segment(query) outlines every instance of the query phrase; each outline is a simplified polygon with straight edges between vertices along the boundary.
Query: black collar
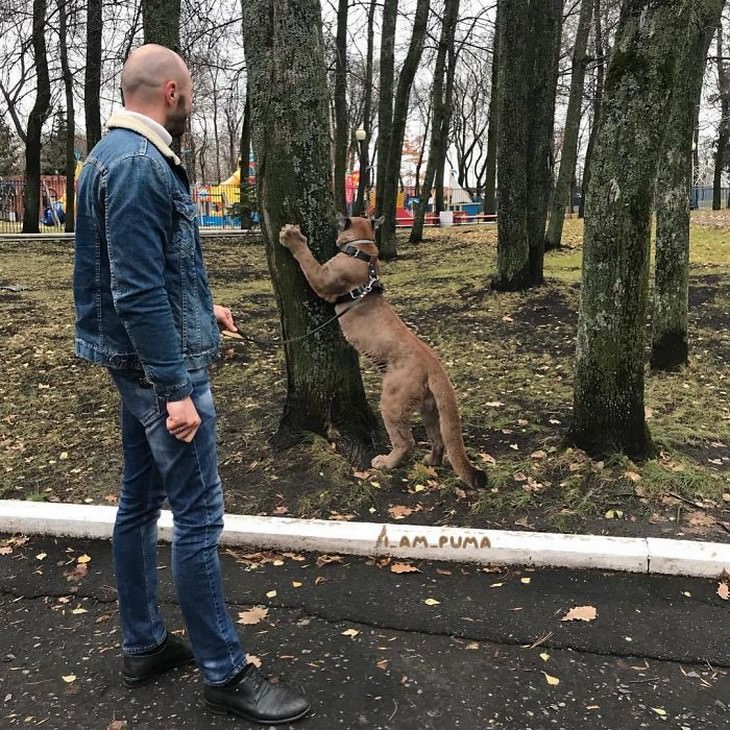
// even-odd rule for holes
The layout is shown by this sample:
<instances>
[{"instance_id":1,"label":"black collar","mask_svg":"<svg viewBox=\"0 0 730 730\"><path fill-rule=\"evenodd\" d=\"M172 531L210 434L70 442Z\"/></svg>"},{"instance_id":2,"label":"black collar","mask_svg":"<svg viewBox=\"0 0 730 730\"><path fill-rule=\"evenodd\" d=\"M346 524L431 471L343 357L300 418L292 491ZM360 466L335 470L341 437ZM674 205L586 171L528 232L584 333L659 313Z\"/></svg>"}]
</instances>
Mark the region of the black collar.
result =
<instances>
[{"instance_id":1,"label":"black collar","mask_svg":"<svg viewBox=\"0 0 730 730\"><path fill-rule=\"evenodd\" d=\"M337 245L341 252L347 255L358 259L368 263L377 258L377 254L373 255L368 254L355 247L353 244L366 243L376 243L370 239L360 239L358 240Z\"/></svg>"}]
</instances>

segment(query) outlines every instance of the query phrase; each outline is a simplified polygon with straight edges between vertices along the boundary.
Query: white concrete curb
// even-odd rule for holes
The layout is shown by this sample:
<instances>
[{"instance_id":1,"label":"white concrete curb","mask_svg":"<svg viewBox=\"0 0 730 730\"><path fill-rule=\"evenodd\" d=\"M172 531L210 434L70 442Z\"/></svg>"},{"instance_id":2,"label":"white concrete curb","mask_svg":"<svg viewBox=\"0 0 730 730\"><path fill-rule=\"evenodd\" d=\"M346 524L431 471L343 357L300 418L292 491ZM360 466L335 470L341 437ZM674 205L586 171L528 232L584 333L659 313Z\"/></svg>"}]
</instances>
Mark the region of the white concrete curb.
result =
<instances>
[{"instance_id":1,"label":"white concrete curb","mask_svg":"<svg viewBox=\"0 0 730 730\"><path fill-rule=\"evenodd\" d=\"M650 538L629 538L568 534L542 533L382 523L370 523L233 515L226 515L222 544L247 547L365 555L389 555L402 558L517 565L586 568L718 578L724 570L730 572L730 544ZM116 507L7 500L0 500L0 533L44 534L68 537L110 539L116 511ZM172 514L164 510L160 520L160 539L169 541L172 536Z\"/></svg>"}]
</instances>

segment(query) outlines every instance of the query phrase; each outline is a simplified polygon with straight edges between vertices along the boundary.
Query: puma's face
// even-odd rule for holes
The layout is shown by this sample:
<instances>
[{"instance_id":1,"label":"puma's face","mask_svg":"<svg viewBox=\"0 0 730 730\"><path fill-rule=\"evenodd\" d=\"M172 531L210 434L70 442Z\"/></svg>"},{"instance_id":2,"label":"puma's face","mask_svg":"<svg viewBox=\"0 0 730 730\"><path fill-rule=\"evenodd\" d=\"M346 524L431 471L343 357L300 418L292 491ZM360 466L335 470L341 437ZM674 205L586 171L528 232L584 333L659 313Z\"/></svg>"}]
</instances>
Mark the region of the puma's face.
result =
<instances>
[{"instance_id":1,"label":"puma's face","mask_svg":"<svg viewBox=\"0 0 730 730\"><path fill-rule=\"evenodd\" d=\"M341 216L338 219L339 234L337 240L338 245L352 241L356 241L365 240L374 241L375 237L375 231L382 221L382 218L375 220L363 217L354 217L350 218Z\"/></svg>"}]
</instances>

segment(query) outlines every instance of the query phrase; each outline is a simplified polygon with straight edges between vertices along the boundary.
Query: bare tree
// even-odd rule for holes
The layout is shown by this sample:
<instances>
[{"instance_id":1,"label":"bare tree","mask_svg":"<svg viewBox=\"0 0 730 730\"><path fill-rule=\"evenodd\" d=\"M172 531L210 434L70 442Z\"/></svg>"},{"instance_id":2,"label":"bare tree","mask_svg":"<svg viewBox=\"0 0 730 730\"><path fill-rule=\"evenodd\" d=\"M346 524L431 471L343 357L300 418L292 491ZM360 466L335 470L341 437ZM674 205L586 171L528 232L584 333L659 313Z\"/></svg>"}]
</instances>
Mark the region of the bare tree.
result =
<instances>
[{"instance_id":1,"label":"bare tree","mask_svg":"<svg viewBox=\"0 0 730 730\"><path fill-rule=\"evenodd\" d=\"M422 54L430 5L429 0L418 0L409 47L400 72L393 104L393 111L388 138L388 147L386 151L384 168L379 171L379 179L382 179L382 198L380 213L385 219L379 230L379 250L381 258L387 259L396 257L396 205L404 139L412 85Z\"/></svg>"},{"instance_id":2,"label":"bare tree","mask_svg":"<svg viewBox=\"0 0 730 730\"><path fill-rule=\"evenodd\" d=\"M549 251L560 247L566 210L571 194L578 153L578 140L580 125L587 57L586 53L593 11L593 0L581 0L580 11L573 49L570 90L566 116L559 172L556 182L545 241L545 250Z\"/></svg>"}]
</instances>

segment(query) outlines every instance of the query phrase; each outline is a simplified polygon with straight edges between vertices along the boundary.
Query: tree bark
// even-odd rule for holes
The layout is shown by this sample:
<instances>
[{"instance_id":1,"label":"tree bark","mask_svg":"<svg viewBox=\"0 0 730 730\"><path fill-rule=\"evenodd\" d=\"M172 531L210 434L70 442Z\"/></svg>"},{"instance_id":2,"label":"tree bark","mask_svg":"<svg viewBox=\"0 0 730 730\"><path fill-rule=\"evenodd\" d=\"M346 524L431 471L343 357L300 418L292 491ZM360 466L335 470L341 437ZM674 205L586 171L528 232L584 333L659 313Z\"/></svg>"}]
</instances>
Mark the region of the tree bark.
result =
<instances>
[{"instance_id":1,"label":"tree bark","mask_svg":"<svg viewBox=\"0 0 730 730\"><path fill-rule=\"evenodd\" d=\"M334 145L334 188L335 204L338 211L344 215L348 213L345 186L347 149L350 137L350 132L348 128L347 92L347 40L348 0L338 0L337 23L335 58L334 109L335 114Z\"/></svg>"},{"instance_id":2,"label":"tree bark","mask_svg":"<svg viewBox=\"0 0 730 730\"><path fill-rule=\"evenodd\" d=\"M65 188L65 232L73 232L75 223L75 187L74 183L76 162L75 151L75 116L73 92L73 78L68 59L68 28L69 10L73 11L73 6L61 0L57 0L57 7L59 19L59 42L60 58L64 87L66 111L65 170L66 183Z\"/></svg>"},{"instance_id":3,"label":"tree bark","mask_svg":"<svg viewBox=\"0 0 730 730\"><path fill-rule=\"evenodd\" d=\"M648 0L627 0L622 9L616 41L607 75L587 197L587 216L585 225L580 309L574 387L574 419L571 432L574 443L592 454L618 450L640 458L654 452L644 413L644 356L651 224L657 168L665 130L665 122L678 64L685 50L684 40L694 0L674 0L658 3Z\"/></svg>"},{"instance_id":4,"label":"tree bark","mask_svg":"<svg viewBox=\"0 0 730 730\"><path fill-rule=\"evenodd\" d=\"M239 196L240 204L239 208L241 229L250 229L253 223L252 216L253 203L252 198L254 194L249 178L251 143L251 113L250 96L247 91L241 131L240 150L240 173Z\"/></svg>"},{"instance_id":5,"label":"tree bark","mask_svg":"<svg viewBox=\"0 0 730 730\"><path fill-rule=\"evenodd\" d=\"M367 41L363 117L362 124L367 136L360 144L360 158L359 163L360 171L356 201L353 214L357 216L367 215L369 207L368 193L370 184L371 171L369 150L370 138L372 131L372 100L374 37L374 23L376 4L376 0L370 0L368 11L367 32Z\"/></svg>"},{"instance_id":6,"label":"tree bark","mask_svg":"<svg viewBox=\"0 0 730 730\"><path fill-rule=\"evenodd\" d=\"M145 43L155 43L171 49L177 53L181 53L180 34L180 0L142 0L143 35Z\"/></svg>"},{"instance_id":7,"label":"tree bark","mask_svg":"<svg viewBox=\"0 0 730 730\"><path fill-rule=\"evenodd\" d=\"M304 335L331 319L334 308L319 299L309 287L292 255L278 243L278 232L285 223L298 223L308 238L313 253L321 262L335 254L336 225L334 200L331 187L331 163L328 127L328 93L324 63L320 9L318 0L244 0L243 7L244 44L251 104L253 141L257 162L257 182L262 230L285 343L287 391L283 415L273 445L281 448L301 441L303 433L314 433L337 441L343 451L357 464L368 463L373 453L376 421L366 400L355 351L344 340L335 321L310 337Z\"/></svg>"},{"instance_id":8,"label":"tree bark","mask_svg":"<svg viewBox=\"0 0 730 730\"><path fill-rule=\"evenodd\" d=\"M667 371L678 369L688 363L688 322L689 241L691 181L692 171L692 143L697 122L707 53L713 36L720 23L724 0L697 0L687 32L687 49L679 63L669 115L665 122L667 131L661 160L656 203L656 253L653 321L650 364L652 368Z\"/></svg>"},{"instance_id":9,"label":"tree bark","mask_svg":"<svg viewBox=\"0 0 730 730\"><path fill-rule=\"evenodd\" d=\"M578 24L572 58L571 81L560 165L553 198L553 203L548 225L545 242L545 251L560 248L566 210L572 191L572 182L574 178L578 151L578 141L587 57L586 52L593 10L593 0L581 0Z\"/></svg>"},{"instance_id":10,"label":"tree bark","mask_svg":"<svg viewBox=\"0 0 730 730\"><path fill-rule=\"evenodd\" d=\"M102 55L102 0L88 0L87 9L87 40L84 85L84 104L87 152L91 150L94 145L100 140L102 134L100 102Z\"/></svg>"},{"instance_id":11,"label":"tree bark","mask_svg":"<svg viewBox=\"0 0 730 730\"><path fill-rule=\"evenodd\" d=\"M24 195L23 233L39 233L40 188L41 180L41 136L43 126L48 117L50 109L51 92L45 36L47 7L46 0L33 0L33 20L32 37L36 74L36 97L28 119L25 141L25 154L26 160L25 173L26 181Z\"/></svg>"},{"instance_id":12,"label":"tree bark","mask_svg":"<svg viewBox=\"0 0 730 730\"><path fill-rule=\"evenodd\" d=\"M434 182L440 168L441 174L440 178L441 200L443 200L443 169L447 145L450 117L455 55L455 32L458 19L459 0L445 0L442 24L435 66L433 86L432 123L429 153L418 206L416 208L409 239L411 243L422 242L425 216ZM435 212L439 212L439 207L434 196ZM453 65L448 69L450 58ZM448 73L452 76L449 82Z\"/></svg>"},{"instance_id":13,"label":"tree bark","mask_svg":"<svg viewBox=\"0 0 730 730\"><path fill-rule=\"evenodd\" d=\"M721 25L717 30L717 60L718 88L721 106L721 115L715 152L713 182L713 197L712 210L720 210L722 206L722 175L726 165L726 155L728 143L730 139L730 77L728 73L726 63L723 58L724 48L722 30Z\"/></svg>"},{"instance_id":14,"label":"tree bark","mask_svg":"<svg viewBox=\"0 0 730 730\"><path fill-rule=\"evenodd\" d=\"M500 19L499 3L497 4L494 35L491 80L491 93L489 109L489 124L487 140L487 159L485 167L484 198L484 213L493 216L497 211L496 184L497 160L497 149L500 89L499 84L499 59Z\"/></svg>"},{"instance_id":15,"label":"tree bark","mask_svg":"<svg viewBox=\"0 0 730 730\"><path fill-rule=\"evenodd\" d=\"M418 0L409 48L400 72L394 101L392 122L385 168L379 172L383 179L381 214L385 218L378 231L379 252L382 259L392 259L397 255L396 242L396 206L403 145L408 114L411 89L422 55L429 11L429 0Z\"/></svg>"},{"instance_id":16,"label":"tree bark","mask_svg":"<svg viewBox=\"0 0 730 730\"><path fill-rule=\"evenodd\" d=\"M500 107L498 151L499 199L497 271L491 287L503 291L521 290L542 283L545 227L552 172L552 136L562 17L562 0L538 3L527 0L499 0L501 38L499 42Z\"/></svg>"},{"instance_id":17,"label":"tree bark","mask_svg":"<svg viewBox=\"0 0 730 730\"><path fill-rule=\"evenodd\" d=\"M384 172L386 168L390 141L393 105L394 63L395 38L398 4L397 0L384 0L383 10L379 71L378 130L378 137L376 158L377 162L376 195L376 217L381 215L383 203Z\"/></svg>"},{"instance_id":18,"label":"tree bark","mask_svg":"<svg viewBox=\"0 0 730 730\"><path fill-rule=\"evenodd\" d=\"M601 5L601 0L594 0L594 47L596 62L592 110L592 120L585 157L581 185L581 199L578 214L579 219L585 216L585 199L590 177L590 163L596 135L600 118L600 110L602 101L605 76L605 68L607 52L604 43L603 25Z\"/></svg>"}]
</instances>

